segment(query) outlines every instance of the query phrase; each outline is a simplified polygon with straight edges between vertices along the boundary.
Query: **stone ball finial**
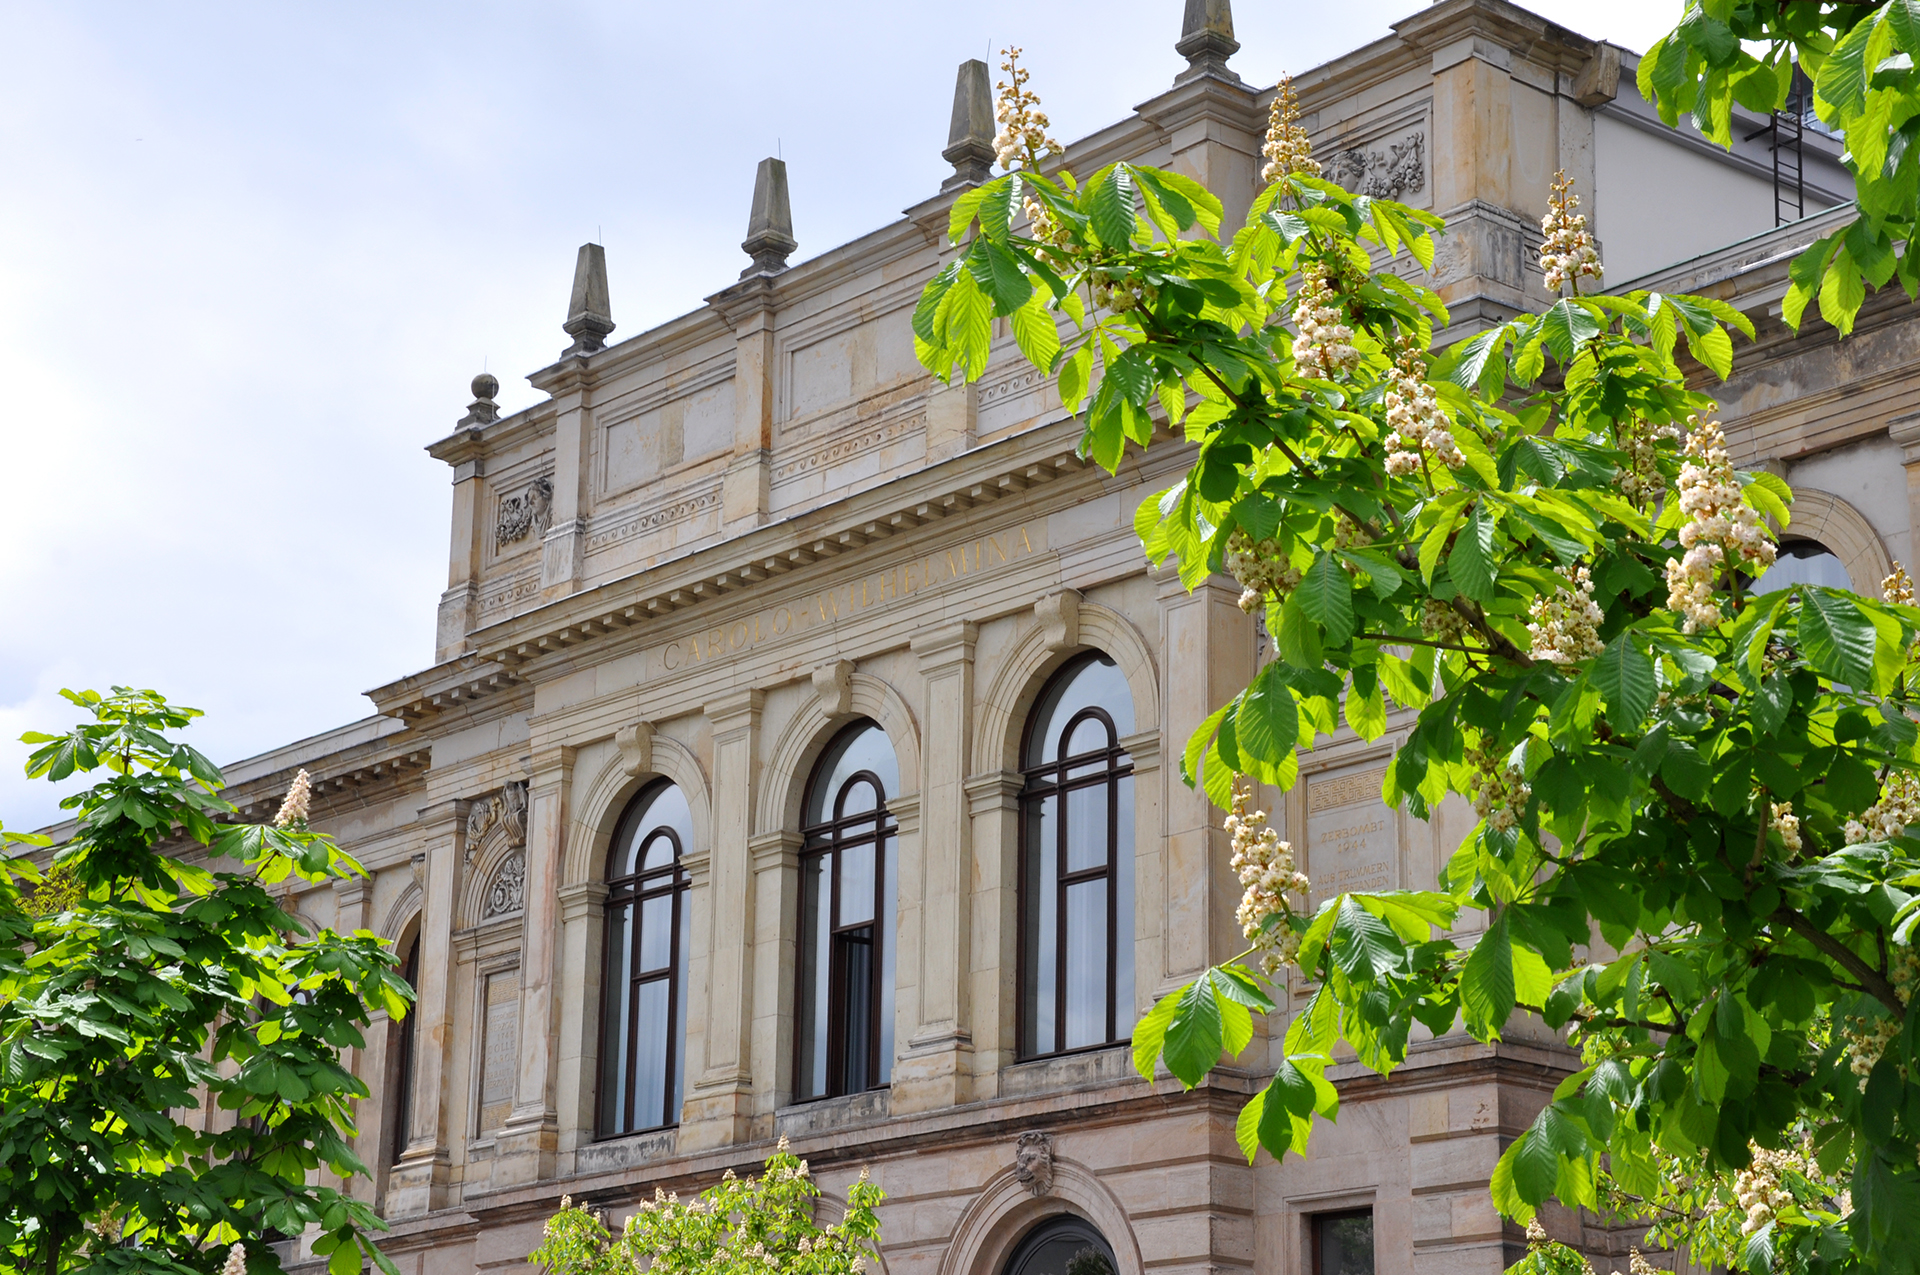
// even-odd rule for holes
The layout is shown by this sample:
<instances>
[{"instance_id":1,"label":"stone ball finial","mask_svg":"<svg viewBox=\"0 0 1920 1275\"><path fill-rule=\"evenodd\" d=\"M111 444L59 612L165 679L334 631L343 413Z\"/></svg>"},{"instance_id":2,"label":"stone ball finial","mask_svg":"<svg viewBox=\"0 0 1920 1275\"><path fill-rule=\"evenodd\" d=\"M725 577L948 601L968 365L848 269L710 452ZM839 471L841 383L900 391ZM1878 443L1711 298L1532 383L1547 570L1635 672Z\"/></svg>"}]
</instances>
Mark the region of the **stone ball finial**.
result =
<instances>
[{"instance_id":1,"label":"stone ball finial","mask_svg":"<svg viewBox=\"0 0 1920 1275\"><path fill-rule=\"evenodd\" d=\"M499 390L499 381L490 374L484 372L472 379L471 386L472 392L476 400L490 400L496 397Z\"/></svg>"}]
</instances>

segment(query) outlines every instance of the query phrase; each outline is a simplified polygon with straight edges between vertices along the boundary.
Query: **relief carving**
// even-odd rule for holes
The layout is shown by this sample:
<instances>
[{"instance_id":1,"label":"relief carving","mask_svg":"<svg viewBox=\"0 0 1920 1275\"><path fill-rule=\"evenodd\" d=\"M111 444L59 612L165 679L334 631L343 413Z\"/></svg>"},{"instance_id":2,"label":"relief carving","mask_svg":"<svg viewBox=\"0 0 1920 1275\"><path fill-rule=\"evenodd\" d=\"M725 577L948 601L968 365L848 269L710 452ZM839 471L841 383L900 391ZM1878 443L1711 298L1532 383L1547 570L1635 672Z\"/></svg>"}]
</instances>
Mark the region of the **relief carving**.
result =
<instances>
[{"instance_id":1,"label":"relief carving","mask_svg":"<svg viewBox=\"0 0 1920 1275\"><path fill-rule=\"evenodd\" d=\"M1414 131L1383 149L1355 148L1335 153L1327 162L1326 176L1351 192L1376 198L1396 199L1424 190L1424 132Z\"/></svg>"},{"instance_id":2,"label":"relief carving","mask_svg":"<svg viewBox=\"0 0 1920 1275\"><path fill-rule=\"evenodd\" d=\"M532 480L520 494L501 498L496 533L496 546L503 546L530 536L541 536L550 527L553 492L552 482L546 476Z\"/></svg>"},{"instance_id":3,"label":"relief carving","mask_svg":"<svg viewBox=\"0 0 1920 1275\"><path fill-rule=\"evenodd\" d=\"M1053 1185L1053 1166L1052 1143L1050 1136L1042 1132L1030 1131L1020 1135L1016 1148L1014 1175L1036 1198L1049 1194Z\"/></svg>"},{"instance_id":4,"label":"relief carving","mask_svg":"<svg viewBox=\"0 0 1920 1275\"><path fill-rule=\"evenodd\" d=\"M525 851L516 851L505 859L496 871L489 885L481 919L518 913L523 909L525 897Z\"/></svg>"},{"instance_id":5,"label":"relief carving","mask_svg":"<svg viewBox=\"0 0 1920 1275\"><path fill-rule=\"evenodd\" d=\"M497 827L502 829L510 845L524 846L527 835L527 783L523 781L507 782L500 791L473 804L469 812L466 840L466 855L469 861L482 840Z\"/></svg>"}]
</instances>

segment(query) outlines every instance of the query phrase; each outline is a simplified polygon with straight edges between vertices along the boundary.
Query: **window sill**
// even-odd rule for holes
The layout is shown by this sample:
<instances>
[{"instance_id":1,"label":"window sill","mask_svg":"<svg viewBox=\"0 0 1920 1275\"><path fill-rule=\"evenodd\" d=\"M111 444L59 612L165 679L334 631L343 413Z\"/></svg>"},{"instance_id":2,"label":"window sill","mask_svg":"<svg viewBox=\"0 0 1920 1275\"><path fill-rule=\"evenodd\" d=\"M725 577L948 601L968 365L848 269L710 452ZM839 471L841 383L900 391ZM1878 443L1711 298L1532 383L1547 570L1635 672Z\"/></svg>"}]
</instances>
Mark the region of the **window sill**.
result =
<instances>
[{"instance_id":1,"label":"window sill","mask_svg":"<svg viewBox=\"0 0 1920 1275\"><path fill-rule=\"evenodd\" d=\"M1089 1088L1096 1088L1139 1079L1133 1067L1131 1044L1123 1042L1014 1063L1002 1068L999 1078L998 1097L1019 1098Z\"/></svg>"},{"instance_id":2,"label":"window sill","mask_svg":"<svg viewBox=\"0 0 1920 1275\"><path fill-rule=\"evenodd\" d=\"M775 1117L776 1135L797 1138L818 1133L866 1126L884 1122L890 1118L890 1089L878 1089L838 1097L810 1100L786 1107L777 1112Z\"/></svg>"},{"instance_id":3,"label":"window sill","mask_svg":"<svg viewBox=\"0 0 1920 1275\"><path fill-rule=\"evenodd\" d=\"M616 1135L580 1146L576 1151L576 1172L583 1173L611 1171L670 1158L675 1154L677 1139L677 1125L647 1131Z\"/></svg>"}]
</instances>

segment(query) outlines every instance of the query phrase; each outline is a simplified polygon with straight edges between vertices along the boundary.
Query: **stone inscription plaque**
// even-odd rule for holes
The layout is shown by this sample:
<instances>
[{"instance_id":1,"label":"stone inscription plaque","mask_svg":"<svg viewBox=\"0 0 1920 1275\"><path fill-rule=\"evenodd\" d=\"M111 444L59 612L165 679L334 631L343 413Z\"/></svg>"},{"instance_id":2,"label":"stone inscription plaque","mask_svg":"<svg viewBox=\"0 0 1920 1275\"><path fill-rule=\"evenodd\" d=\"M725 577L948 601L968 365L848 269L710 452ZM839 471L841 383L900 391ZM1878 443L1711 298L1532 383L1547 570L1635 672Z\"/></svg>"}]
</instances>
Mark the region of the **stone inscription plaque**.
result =
<instances>
[{"instance_id":1,"label":"stone inscription plaque","mask_svg":"<svg viewBox=\"0 0 1920 1275\"><path fill-rule=\"evenodd\" d=\"M1384 767L1372 765L1331 771L1307 778L1306 854L1303 869L1311 879L1310 912L1327 899L1346 892L1389 890L1398 887L1400 852L1396 812L1380 801Z\"/></svg>"},{"instance_id":2,"label":"stone inscription plaque","mask_svg":"<svg viewBox=\"0 0 1920 1275\"><path fill-rule=\"evenodd\" d=\"M513 970L488 976L485 986L482 1061L478 1124L480 1133L488 1132L503 1125L512 1108L517 1064L519 973Z\"/></svg>"}]
</instances>

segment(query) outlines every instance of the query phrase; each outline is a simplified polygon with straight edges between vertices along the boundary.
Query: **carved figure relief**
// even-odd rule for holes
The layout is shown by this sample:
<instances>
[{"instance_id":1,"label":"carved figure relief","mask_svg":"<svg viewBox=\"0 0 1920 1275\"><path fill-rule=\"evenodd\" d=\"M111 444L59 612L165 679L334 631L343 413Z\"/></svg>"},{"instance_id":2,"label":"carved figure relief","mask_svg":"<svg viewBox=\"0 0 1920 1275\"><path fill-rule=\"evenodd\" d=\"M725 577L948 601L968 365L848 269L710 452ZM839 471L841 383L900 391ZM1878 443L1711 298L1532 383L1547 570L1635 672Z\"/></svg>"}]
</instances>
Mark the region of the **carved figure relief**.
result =
<instances>
[{"instance_id":1,"label":"carved figure relief","mask_svg":"<svg viewBox=\"0 0 1920 1275\"><path fill-rule=\"evenodd\" d=\"M508 782L498 793L474 803L470 809L466 837L466 856L470 861L482 840L498 826L512 845L524 846L527 834L527 784L523 782Z\"/></svg>"},{"instance_id":2,"label":"carved figure relief","mask_svg":"<svg viewBox=\"0 0 1920 1275\"><path fill-rule=\"evenodd\" d=\"M1356 148L1334 153L1327 163L1327 176L1348 190L1368 197L1397 199L1424 189L1424 132L1414 131L1383 149Z\"/></svg>"},{"instance_id":3,"label":"carved figure relief","mask_svg":"<svg viewBox=\"0 0 1920 1275\"><path fill-rule=\"evenodd\" d=\"M525 898L525 851L516 851L507 857L495 872L488 888L482 915L483 919L517 913L523 910Z\"/></svg>"},{"instance_id":4,"label":"carved figure relief","mask_svg":"<svg viewBox=\"0 0 1920 1275\"><path fill-rule=\"evenodd\" d=\"M1037 1131L1030 1131L1020 1135L1016 1147L1014 1177L1027 1188L1034 1197L1050 1194L1053 1184L1053 1168L1052 1141L1050 1135Z\"/></svg>"},{"instance_id":5,"label":"carved figure relief","mask_svg":"<svg viewBox=\"0 0 1920 1275\"><path fill-rule=\"evenodd\" d=\"M530 536L542 536L551 524L553 488L550 478L540 477L530 482L520 494L501 498L496 531L496 546L503 546Z\"/></svg>"}]
</instances>

